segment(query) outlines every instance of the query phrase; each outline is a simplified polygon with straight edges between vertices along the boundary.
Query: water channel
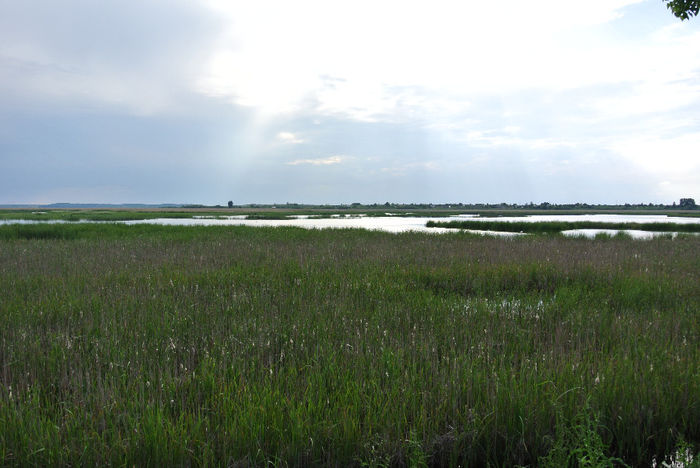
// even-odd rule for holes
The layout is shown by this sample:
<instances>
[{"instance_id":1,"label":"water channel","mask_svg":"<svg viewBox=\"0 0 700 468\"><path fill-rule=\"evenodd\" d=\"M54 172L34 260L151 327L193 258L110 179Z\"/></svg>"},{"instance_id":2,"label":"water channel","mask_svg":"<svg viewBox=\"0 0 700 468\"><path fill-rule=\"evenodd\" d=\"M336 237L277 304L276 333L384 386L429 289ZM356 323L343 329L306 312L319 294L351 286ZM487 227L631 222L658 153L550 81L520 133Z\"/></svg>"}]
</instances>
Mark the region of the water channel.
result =
<instances>
[{"instance_id":1,"label":"water channel","mask_svg":"<svg viewBox=\"0 0 700 468\"><path fill-rule=\"evenodd\" d=\"M438 221L465 220L478 221L529 222L562 221L567 222L587 221L615 223L661 223L700 224L700 217L676 217L660 215L581 214L583 215L535 215L512 217L482 217L472 214L463 214L446 217L413 217L390 213L384 216L344 215L338 214L325 218L303 215L291 216L285 219L247 219L245 215L211 217L207 216L194 216L190 218L158 218L142 220L114 221L130 225L139 224L151 224L181 226L214 226L241 225L261 227L291 226L312 229L329 229L356 228L372 230L378 230L395 233L411 231L435 233L454 232L458 229L425 226L429 220ZM576 229L562 232L568 236L577 236L594 237L600 233L614 235L620 230L612 229ZM622 230L635 239L647 239L662 235L675 235L676 233L633 230ZM1 224L70 223L62 220L0 220ZM474 233L505 237L524 235L518 232L500 232L484 230L468 230ZM80 222L98 222L85 220Z\"/></svg>"}]
</instances>

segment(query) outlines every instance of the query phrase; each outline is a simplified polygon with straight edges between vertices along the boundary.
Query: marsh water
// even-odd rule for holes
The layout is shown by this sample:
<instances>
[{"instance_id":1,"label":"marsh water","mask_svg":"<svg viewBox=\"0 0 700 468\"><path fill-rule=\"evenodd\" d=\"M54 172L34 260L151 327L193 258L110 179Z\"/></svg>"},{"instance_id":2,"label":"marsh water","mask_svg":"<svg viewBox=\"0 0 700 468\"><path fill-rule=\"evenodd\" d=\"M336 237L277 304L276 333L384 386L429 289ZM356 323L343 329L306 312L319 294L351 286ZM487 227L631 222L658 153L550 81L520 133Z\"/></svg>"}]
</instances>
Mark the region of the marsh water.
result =
<instances>
[{"instance_id":1,"label":"marsh water","mask_svg":"<svg viewBox=\"0 0 700 468\"><path fill-rule=\"evenodd\" d=\"M260 227L265 226L292 226L312 229L345 228L356 228L372 230L378 230L396 233L410 231L430 232L435 233L454 232L456 229L444 228L426 228L426 223L431 220L435 220L440 218L420 217L386 216L377 217L361 216L348 216L340 215L327 218L316 218L304 215L299 215L285 219L247 219L237 216L222 218L171 219L163 218L149 220L125 221L129 224L154 223L168 225L243 225ZM515 235L515 233L498 233L504 235Z\"/></svg>"},{"instance_id":2,"label":"marsh water","mask_svg":"<svg viewBox=\"0 0 700 468\"><path fill-rule=\"evenodd\" d=\"M151 224L181 226L214 226L241 225L263 227L291 226L312 229L330 229L355 228L384 231L395 233L411 231L438 233L455 232L459 229L435 227L425 227L428 221L439 221L468 219L472 221L535 222L558 221L570 222L585 221L616 223L661 223L700 224L700 217L677 217L662 215L583 214L579 215L534 215L511 217L483 217L473 214L463 214L446 217L414 217L386 212L385 216L345 215L338 214L323 218L319 218L309 215L297 215L282 219L247 219L246 215L239 215L212 217L206 216L194 216L190 218L159 218L140 220L116 221L125 224ZM578 229L563 231L563 235L593 237L601 233L613 235L621 231L614 229ZM655 232L635 230L621 230L635 239L647 239L662 235L676 234L668 232ZM0 220L0 224L67 223L61 220ZM472 233L509 237L523 235L518 232L500 232L484 230L467 230Z\"/></svg>"}]
</instances>

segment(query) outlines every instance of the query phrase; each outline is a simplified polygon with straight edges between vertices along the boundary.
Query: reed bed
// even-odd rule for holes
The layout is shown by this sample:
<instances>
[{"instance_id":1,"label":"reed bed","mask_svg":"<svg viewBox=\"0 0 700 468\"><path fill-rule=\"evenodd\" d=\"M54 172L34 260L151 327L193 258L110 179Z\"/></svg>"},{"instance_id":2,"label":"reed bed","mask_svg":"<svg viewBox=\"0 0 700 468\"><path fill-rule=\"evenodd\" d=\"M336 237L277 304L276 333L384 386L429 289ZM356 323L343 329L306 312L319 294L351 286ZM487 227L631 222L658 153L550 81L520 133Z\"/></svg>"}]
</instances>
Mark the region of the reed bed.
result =
<instances>
[{"instance_id":1,"label":"reed bed","mask_svg":"<svg viewBox=\"0 0 700 468\"><path fill-rule=\"evenodd\" d=\"M0 226L0 465L21 465L448 466L542 466L647 465L669 459L680 447L697 454L700 440L700 241L695 237L641 241L614 238L602 241L543 236L505 239L467 235L391 234L358 230L310 230L288 228L125 226L103 225Z\"/></svg>"},{"instance_id":2,"label":"reed bed","mask_svg":"<svg viewBox=\"0 0 700 468\"><path fill-rule=\"evenodd\" d=\"M603 229L636 230L659 232L677 232L700 233L700 223L695 224L689 223L656 222L650 223L625 222L569 221L543 221L533 222L511 221L427 221L427 227L437 227L495 231L500 232L516 232L542 234L557 233L568 230L585 229Z\"/></svg>"}]
</instances>

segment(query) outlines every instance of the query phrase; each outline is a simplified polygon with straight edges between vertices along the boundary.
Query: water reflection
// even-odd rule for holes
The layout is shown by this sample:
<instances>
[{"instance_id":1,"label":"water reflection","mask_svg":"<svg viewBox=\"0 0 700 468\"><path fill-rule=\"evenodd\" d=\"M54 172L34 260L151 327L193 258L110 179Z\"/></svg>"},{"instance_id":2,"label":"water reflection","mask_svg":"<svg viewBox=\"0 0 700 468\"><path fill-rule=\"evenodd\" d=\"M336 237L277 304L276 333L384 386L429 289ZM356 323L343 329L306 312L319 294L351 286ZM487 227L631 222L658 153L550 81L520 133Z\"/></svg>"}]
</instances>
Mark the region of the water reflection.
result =
<instances>
[{"instance_id":1,"label":"water reflection","mask_svg":"<svg viewBox=\"0 0 700 468\"><path fill-rule=\"evenodd\" d=\"M615 236L619 233L623 233L633 238L633 239L646 240L661 236L668 236L675 237L679 234L676 232L661 232L653 231L631 230L598 229L576 229L574 230L570 230L562 231L562 234L571 237L578 237L595 238L598 234L603 234L611 236ZM698 233L689 233L693 235Z\"/></svg>"},{"instance_id":2,"label":"water reflection","mask_svg":"<svg viewBox=\"0 0 700 468\"><path fill-rule=\"evenodd\" d=\"M430 220L436 220L440 218L388 216L384 217L352 216L339 215L335 217L323 218L314 218L307 215L299 215L292 218L284 219L256 219L226 218L222 219L200 218L195 219L189 218L162 218L143 220L124 221L125 224L193 225L211 226L216 225L241 225L263 227L291 226L312 229L333 229L356 228L397 233L410 231L436 233L458 232L460 229L446 228L427 228L426 223ZM488 234L506 237L520 235L522 233L483 231L469 231L480 234Z\"/></svg>"},{"instance_id":3,"label":"water reflection","mask_svg":"<svg viewBox=\"0 0 700 468\"><path fill-rule=\"evenodd\" d=\"M312 229L331 229L356 228L397 233L410 231L436 233L464 231L479 234L507 237L525 235L518 232L500 232L484 230L463 230L451 228L435 227L429 228L425 226L428 221L443 221L447 219L467 219L475 221L531 222L552 221L566 221L570 222L585 221L620 223L652 223L669 222L687 224L700 223L700 217L677 217L661 215L584 214L580 215L533 215L517 217L481 217L475 214L466 214L454 215L447 218L402 216L396 213L386 213L386 216L375 217L362 214L333 214L328 217L319 218L312 215L295 215L282 219L247 219L247 215L213 216L204 216L194 215L190 218L160 218L140 220L116 221L127 225L142 224L150 224L180 226L227 226L240 225L265 227L291 226ZM564 231L563 235L593 237L601 233L614 235L621 231L610 229L577 229ZM644 239L677 233L643 231L637 230L622 230L635 239ZM70 223L64 220L0 220L0 225L5 224ZM105 222L82 220L81 222Z\"/></svg>"}]
</instances>

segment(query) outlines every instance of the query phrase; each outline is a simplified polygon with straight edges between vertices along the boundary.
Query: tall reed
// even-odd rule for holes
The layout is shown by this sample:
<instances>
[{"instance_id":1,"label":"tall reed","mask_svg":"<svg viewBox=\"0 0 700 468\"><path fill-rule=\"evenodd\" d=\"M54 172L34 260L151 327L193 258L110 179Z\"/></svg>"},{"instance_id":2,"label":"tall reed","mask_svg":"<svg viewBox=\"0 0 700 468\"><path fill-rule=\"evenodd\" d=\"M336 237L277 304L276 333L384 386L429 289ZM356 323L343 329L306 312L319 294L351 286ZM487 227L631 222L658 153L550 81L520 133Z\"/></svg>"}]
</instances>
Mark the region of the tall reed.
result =
<instances>
[{"instance_id":1,"label":"tall reed","mask_svg":"<svg viewBox=\"0 0 700 468\"><path fill-rule=\"evenodd\" d=\"M670 457L681 442L697 453L700 435L700 240L695 238L598 241L552 237L501 239L465 235L390 234L357 230L307 230L290 228L121 226L114 225L0 227L0 464L6 465L264 465L368 465L503 466L543 464L585 456L639 466Z\"/></svg>"}]
</instances>

